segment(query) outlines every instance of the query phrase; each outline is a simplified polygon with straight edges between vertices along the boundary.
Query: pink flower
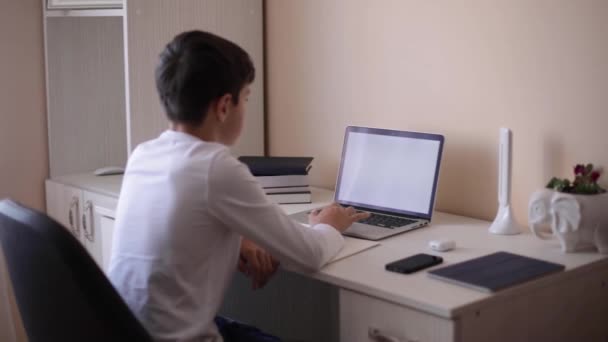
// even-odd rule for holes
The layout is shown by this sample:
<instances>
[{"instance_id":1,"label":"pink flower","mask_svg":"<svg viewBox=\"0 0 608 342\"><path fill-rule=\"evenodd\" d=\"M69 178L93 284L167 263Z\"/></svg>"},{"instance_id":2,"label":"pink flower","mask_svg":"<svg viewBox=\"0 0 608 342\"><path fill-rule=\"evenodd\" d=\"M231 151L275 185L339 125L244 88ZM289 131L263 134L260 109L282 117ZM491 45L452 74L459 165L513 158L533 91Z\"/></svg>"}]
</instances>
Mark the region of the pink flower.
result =
<instances>
[{"instance_id":1,"label":"pink flower","mask_svg":"<svg viewBox=\"0 0 608 342\"><path fill-rule=\"evenodd\" d=\"M597 171L593 171L590 175L592 181L595 182L599 179L600 175L601 174Z\"/></svg>"},{"instance_id":2,"label":"pink flower","mask_svg":"<svg viewBox=\"0 0 608 342\"><path fill-rule=\"evenodd\" d=\"M583 174L585 170L585 166L581 164L578 164L574 167L574 171L575 175Z\"/></svg>"}]
</instances>

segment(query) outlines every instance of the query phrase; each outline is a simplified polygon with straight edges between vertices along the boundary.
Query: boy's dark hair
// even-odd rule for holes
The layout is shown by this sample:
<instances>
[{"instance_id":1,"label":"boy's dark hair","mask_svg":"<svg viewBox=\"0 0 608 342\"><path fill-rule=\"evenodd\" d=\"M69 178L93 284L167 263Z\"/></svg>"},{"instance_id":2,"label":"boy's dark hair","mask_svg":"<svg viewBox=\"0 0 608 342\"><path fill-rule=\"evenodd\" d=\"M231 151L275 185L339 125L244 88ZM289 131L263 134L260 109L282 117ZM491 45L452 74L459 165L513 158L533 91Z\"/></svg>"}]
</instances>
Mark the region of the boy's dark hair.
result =
<instances>
[{"instance_id":1,"label":"boy's dark hair","mask_svg":"<svg viewBox=\"0 0 608 342\"><path fill-rule=\"evenodd\" d=\"M228 93L232 95L233 103L237 104L239 100L239 94L243 87L252 82L255 76L255 70L249 55L241 48L228 40L207 32L197 31L188 31L178 35L170 42L166 46L160 55L160 61L155 71L156 84L160 99L168 117L171 121L197 125L203 122L210 104L214 100Z\"/></svg>"}]
</instances>

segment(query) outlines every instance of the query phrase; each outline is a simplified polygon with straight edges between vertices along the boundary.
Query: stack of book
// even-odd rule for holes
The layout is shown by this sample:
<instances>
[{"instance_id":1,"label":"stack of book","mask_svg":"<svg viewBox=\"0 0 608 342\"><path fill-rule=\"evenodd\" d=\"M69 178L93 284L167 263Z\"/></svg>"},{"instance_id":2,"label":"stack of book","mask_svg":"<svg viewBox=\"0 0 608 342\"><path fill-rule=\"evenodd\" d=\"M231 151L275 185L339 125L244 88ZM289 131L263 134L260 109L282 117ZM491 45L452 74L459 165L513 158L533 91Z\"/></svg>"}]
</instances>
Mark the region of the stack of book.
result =
<instances>
[{"instance_id":1,"label":"stack of book","mask_svg":"<svg viewBox=\"0 0 608 342\"><path fill-rule=\"evenodd\" d=\"M251 172L257 179L268 197L277 204L311 203L311 196L308 172L311 167L312 157L272 157L250 156L242 156L238 159L247 166Z\"/></svg>"}]
</instances>

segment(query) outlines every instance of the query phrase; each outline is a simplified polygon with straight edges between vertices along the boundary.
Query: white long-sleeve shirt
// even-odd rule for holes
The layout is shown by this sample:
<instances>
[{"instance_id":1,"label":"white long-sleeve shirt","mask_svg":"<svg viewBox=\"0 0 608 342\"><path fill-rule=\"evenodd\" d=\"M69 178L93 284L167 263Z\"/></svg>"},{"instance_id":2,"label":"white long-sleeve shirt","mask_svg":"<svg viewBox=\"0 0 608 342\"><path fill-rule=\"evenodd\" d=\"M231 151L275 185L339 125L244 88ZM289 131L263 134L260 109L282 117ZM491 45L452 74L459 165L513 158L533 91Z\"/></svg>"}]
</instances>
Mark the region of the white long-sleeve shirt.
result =
<instances>
[{"instance_id":1,"label":"white long-sleeve shirt","mask_svg":"<svg viewBox=\"0 0 608 342\"><path fill-rule=\"evenodd\" d=\"M247 168L232 156L224 145L206 142L187 134L170 130L163 133L157 138L139 145L133 152L126 168L117 209L112 254L109 269L110 279L129 307L155 339L161 341L223 341L213 321L237 266L241 236L249 238L267 250L280 261L291 263L310 269L318 269L333 257L342 247L343 237L331 226L320 224L308 229L287 217L277 205L271 203Z\"/></svg>"}]
</instances>

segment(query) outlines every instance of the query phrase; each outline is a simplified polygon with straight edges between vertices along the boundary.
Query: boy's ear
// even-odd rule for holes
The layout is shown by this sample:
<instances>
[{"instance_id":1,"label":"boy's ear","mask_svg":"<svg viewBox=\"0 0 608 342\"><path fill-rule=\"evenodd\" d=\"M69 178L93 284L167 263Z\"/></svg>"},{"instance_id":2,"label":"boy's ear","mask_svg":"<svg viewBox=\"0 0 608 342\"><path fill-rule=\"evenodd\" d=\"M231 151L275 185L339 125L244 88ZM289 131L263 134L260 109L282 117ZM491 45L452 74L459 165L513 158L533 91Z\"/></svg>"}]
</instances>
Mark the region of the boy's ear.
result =
<instances>
[{"instance_id":1,"label":"boy's ear","mask_svg":"<svg viewBox=\"0 0 608 342\"><path fill-rule=\"evenodd\" d=\"M218 121L222 122L222 123L226 120L229 113L229 106L232 100L232 95L230 94L224 94L224 95L218 98L215 105L216 105L216 110Z\"/></svg>"}]
</instances>

